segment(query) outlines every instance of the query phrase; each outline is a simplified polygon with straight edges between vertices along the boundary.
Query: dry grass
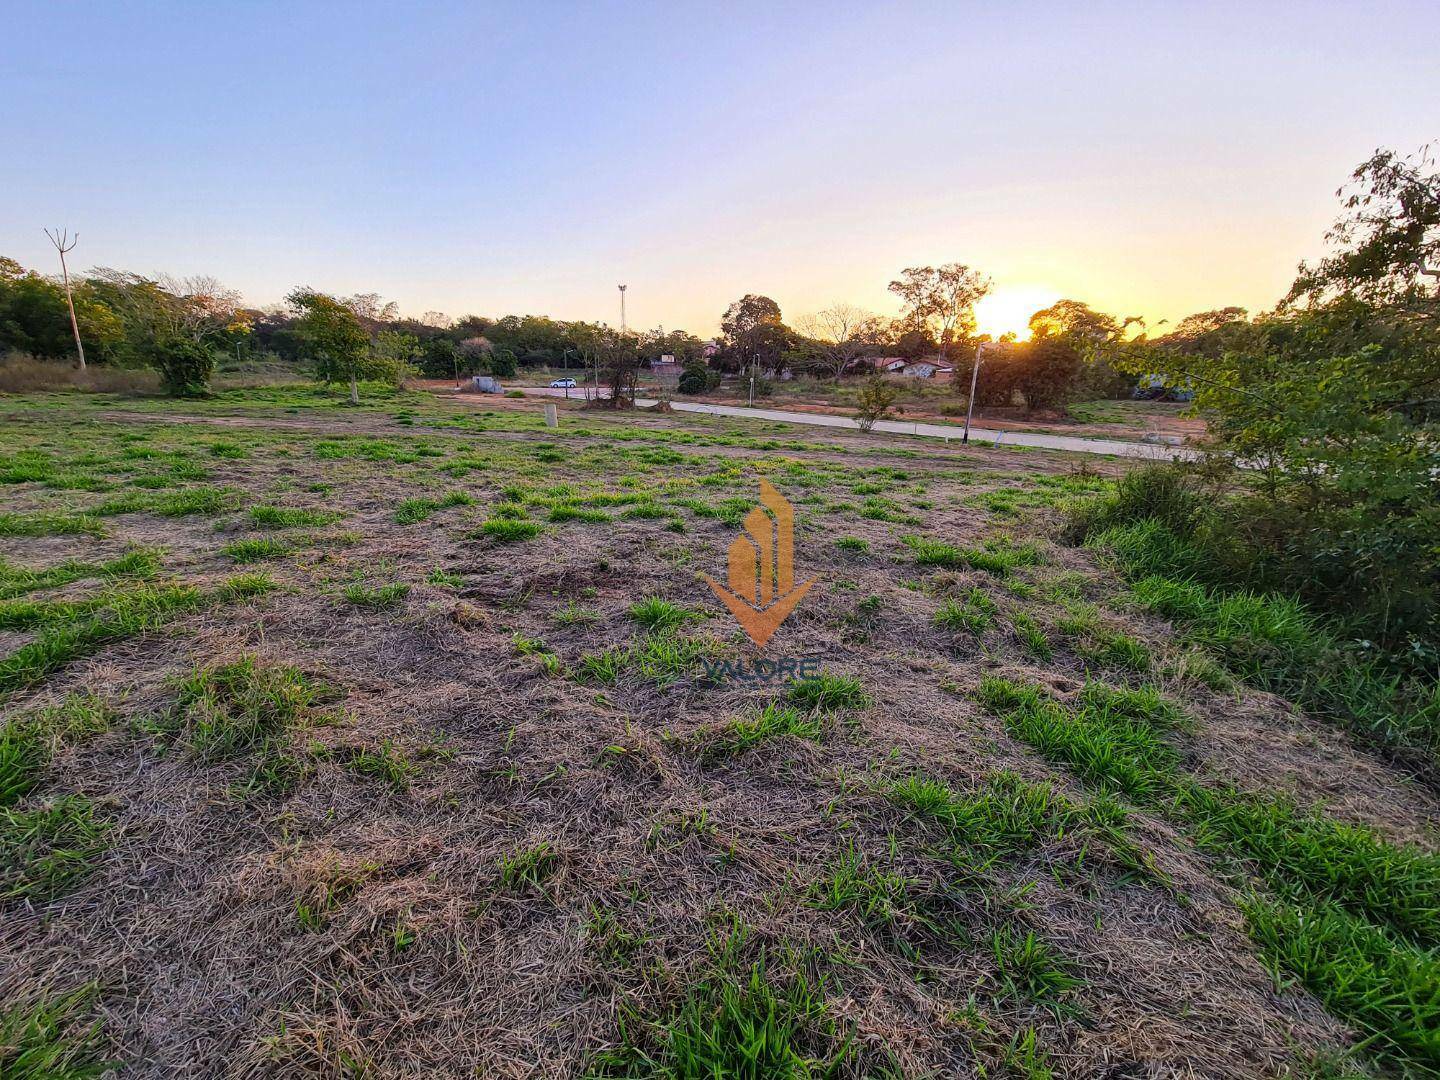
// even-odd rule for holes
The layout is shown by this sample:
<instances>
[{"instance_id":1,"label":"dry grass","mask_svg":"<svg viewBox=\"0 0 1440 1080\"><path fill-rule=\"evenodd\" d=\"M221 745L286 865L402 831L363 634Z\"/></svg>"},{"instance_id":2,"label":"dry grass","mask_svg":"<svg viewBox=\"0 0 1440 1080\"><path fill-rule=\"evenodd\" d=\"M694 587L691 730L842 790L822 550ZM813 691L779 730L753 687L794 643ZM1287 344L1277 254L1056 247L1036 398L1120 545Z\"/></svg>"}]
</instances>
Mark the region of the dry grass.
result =
<instances>
[{"instance_id":1,"label":"dry grass","mask_svg":"<svg viewBox=\"0 0 1440 1080\"><path fill-rule=\"evenodd\" d=\"M1153 653L1157 672L1179 657L1164 623L1108 602L1119 594L1086 553L1047 542L1043 522L976 510L974 496L1067 476L1063 459L899 446L875 438L770 447L788 434L735 435L730 426L568 413L558 436L526 412L490 402L411 414L290 415L107 417L97 427L47 415L17 424L26 445L66 464L0 489L7 513L74 513L119 493L49 486L42 478L87 469L120 486L176 456L206 460L239 501L212 516L168 517L146 510L106 518L107 535L0 539L0 557L34 571L72 558L103 565L133 544L161 548L161 578L214 591L262 533L249 509L277 505L344 512L340 522L292 528L263 564L278 588L238 604L200 609L64 667L4 702L14 716L93 691L115 716L107 729L56 744L23 806L82 796L105 825L106 847L64 896L0 909L0 1000L35 1002L97 986L65 1022L72 1040L100 1022L98 1056L124 1061L123 1076L333 1077L671 1075L724 1058L757 1018L774 1021L775 1049L835 1062L835 1076L1067 1075L1279 1076L1345 1044L1348 1030L1299 987L1277 988L1247 932L1232 878L1161 815L1114 802L1043 759L973 698L987 672L1039 683L1070 698L1099 670L1067 634L1050 633L1048 660L1013 636L1017 615L1056 627L1080 596ZM1180 675L1167 688L1195 719L1183 766L1261 788L1314 762L1339 813L1422 841L1440 818L1435 801L1338 741L1316 734L1265 694L1230 696ZM723 576L730 500L750 500L763 473L797 505L797 571L819 582L777 635L769 655L821 658L829 681L803 688L706 679L699 650L738 662L754 654L700 575ZM199 723L280 715L221 755L192 752L183 736ZM608 521L562 520L502 545L479 531L485 521L545 521L553 506L610 507ZM979 556L922 566L902 538L919 533ZM1285 742L1280 765L1226 756L1239 734ZM324 707L282 711L299 673L328 689ZM459 491L473 497L419 522L399 508ZM869 484L920 525L863 514ZM51 599L90 597L95 581L69 575ZM586 656L615 656L613 678L585 679ZM214 681L244 663L243 695ZM661 516L624 516L636 492ZM1027 553L994 570L983 555ZM204 450L221 438L244 455Z\"/></svg>"},{"instance_id":2,"label":"dry grass","mask_svg":"<svg viewBox=\"0 0 1440 1080\"><path fill-rule=\"evenodd\" d=\"M159 377L154 371L90 364L83 372L65 361L43 361L24 354L10 353L0 359L0 393L21 394L43 391L72 390L128 396L155 394L159 392Z\"/></svg>"}]
</instances>

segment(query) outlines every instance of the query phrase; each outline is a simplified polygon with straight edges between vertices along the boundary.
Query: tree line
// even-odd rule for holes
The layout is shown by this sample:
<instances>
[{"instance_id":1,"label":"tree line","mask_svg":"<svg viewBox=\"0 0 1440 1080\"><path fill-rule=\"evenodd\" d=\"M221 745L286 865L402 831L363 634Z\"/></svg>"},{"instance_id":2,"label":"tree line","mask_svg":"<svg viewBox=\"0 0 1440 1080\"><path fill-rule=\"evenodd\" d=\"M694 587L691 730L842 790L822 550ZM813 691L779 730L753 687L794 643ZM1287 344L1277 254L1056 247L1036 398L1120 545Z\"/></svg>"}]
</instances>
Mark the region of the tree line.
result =
<instances>
[{"instance_id":1,"label":"tree line","mask_svg":"<svg viewBox=\"0 0 1440 1080\"><path fill-rule=\"evenodd\" d=\"M220 356L307 364L321 380L355 386L362 380L400 381L411 374L456 379L481 372L507 378L521 368L582 369L618 403L633 389L640 368L664 355L683 367L679 391L694 394L714 387L724 374L749 372L764 396L775 379L801 375L837 380L873 373L876 357L927 358L955 368L957 385L965 387L976 344L990 340L975 331L974 306L990 290L989 280L963 263L907 268L889 286L902 305L899 317L889 319L841 302L788 326L773 298L749 293L727 306L718 338L707 341L680 329L624 333L601 323L529 315L445 317L433 311L412 319L374 293L334 296L303 286L291 292L284 303L263 309L245 307L239 294L210 277L147 276L97 267L72 283L77 328L91 363L156 369L167 392L184 396L205 391ZM1022 401L1031 409L1061 409L1075 396L1120 396L1135 383L1114 360L1119 353L1131 357L1148 345L1183 348L1222 320L1244 317L1235 307L1193 317L1153 344L1130 333L1138 321L1104 315L1077 301L1065 300L1033 316L1031 341L1000 340L988 351L978 400L990 406ZM57 361L76 355L63 286L57 279L0 256L0 349Z\"/></svg>"}]
</instances>

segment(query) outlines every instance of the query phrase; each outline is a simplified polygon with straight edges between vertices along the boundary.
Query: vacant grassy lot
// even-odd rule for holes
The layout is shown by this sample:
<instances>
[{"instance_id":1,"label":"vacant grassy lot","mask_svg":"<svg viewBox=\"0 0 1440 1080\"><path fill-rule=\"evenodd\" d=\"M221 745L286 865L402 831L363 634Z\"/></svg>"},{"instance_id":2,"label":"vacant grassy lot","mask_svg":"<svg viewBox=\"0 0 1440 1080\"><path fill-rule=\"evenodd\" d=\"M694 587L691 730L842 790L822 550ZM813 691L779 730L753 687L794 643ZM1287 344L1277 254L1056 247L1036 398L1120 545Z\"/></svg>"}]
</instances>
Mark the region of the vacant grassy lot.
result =
<instances>
[{"instance_id":1,"label":"vacant grassy lot","mask_svg":"<svg viewBox=\"0 0 1440 1080\"><path fill-rule=\"evenodd\" d=\"M408 394L349 410L319 391L269 387L186 404L53 394L0 399L0 1076L238 1077L899 1077L1422 1076L1440 1071L1440 805L1432 788L1227 668L1228 651L1159 616L1095 551L1055 540L1063 504L1102 489L1119 464L665 416L566 411L558 431L544 429L538 402L450 403ZM754 650L708 588L764 476L796 506L796 577L818 579L766 655L819 658L823 675L797 684L709 679L704 660L753 660ZM1267 623L1229 629L1265 646Z\"/></svg>"}]
</instances>

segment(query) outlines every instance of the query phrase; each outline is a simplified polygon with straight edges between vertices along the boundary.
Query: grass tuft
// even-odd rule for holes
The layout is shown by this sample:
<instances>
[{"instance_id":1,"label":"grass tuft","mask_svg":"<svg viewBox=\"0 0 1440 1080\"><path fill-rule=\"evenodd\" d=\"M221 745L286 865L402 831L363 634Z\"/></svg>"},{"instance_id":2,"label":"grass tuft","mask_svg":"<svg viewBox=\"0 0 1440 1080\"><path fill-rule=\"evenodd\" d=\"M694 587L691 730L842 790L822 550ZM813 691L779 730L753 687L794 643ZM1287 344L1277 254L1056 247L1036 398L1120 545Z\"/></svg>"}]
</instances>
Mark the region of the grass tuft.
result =
<instances>
[{"instance_id":1,"label":"grass tuft","mask_svg":"<svg viewBox=\"0 0 1440 1080\"><path fill-rule=\"evenodd\" d=\"M869 705L870 700L858 678L822 673L818 675L792 681L788 690L788 699L799 707L814 710L860 709Z\"/></svg>"}]
</instances>

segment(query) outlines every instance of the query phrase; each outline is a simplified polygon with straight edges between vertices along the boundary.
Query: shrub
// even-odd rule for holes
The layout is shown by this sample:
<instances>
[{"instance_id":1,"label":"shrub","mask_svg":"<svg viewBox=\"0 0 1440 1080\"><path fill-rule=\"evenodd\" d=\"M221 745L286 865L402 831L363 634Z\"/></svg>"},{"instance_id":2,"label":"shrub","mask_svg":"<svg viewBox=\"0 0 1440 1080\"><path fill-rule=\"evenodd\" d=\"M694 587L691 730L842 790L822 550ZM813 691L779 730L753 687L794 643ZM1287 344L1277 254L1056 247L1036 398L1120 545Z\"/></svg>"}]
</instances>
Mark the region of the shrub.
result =
<instances>
[{"instance_id":1,"label":"shrub","mask_svg":"<svg viewBox=\"0 0 1440 1080\"><path fill-rule=\"evenodd\" d=\"M160 373L162 386L165 392L173 396L190 397L205 394L214 371L214 354L208 345L186 338L157 339L145 348L144 355L148 363Z\"/></svg>"},{"instance_id":2,"label":"shrub","mask_svg":"<svg viewBox=\"0 0 1440 1080\"><path fill-rule=\"evenodd\" d=\"M878 373L867 378L860 387L856 396L856 424L864 432L871 432L876 422L888 415L899 394L898 389Z\"/></svg>"}]
</instances>

